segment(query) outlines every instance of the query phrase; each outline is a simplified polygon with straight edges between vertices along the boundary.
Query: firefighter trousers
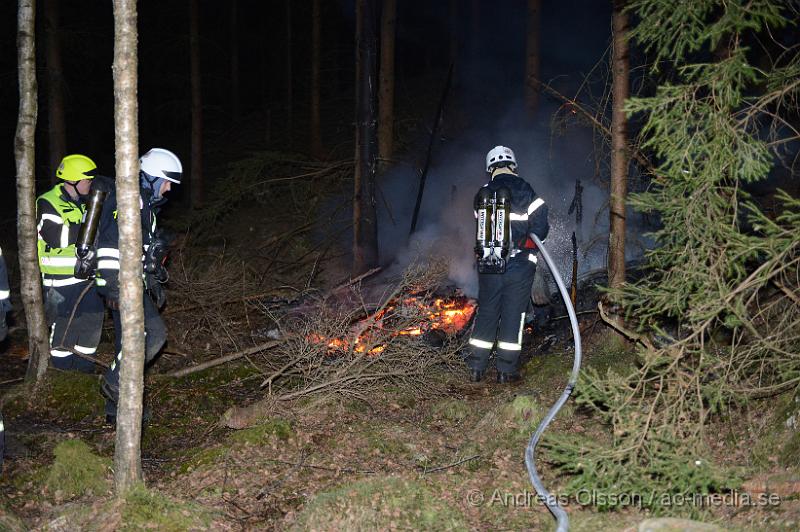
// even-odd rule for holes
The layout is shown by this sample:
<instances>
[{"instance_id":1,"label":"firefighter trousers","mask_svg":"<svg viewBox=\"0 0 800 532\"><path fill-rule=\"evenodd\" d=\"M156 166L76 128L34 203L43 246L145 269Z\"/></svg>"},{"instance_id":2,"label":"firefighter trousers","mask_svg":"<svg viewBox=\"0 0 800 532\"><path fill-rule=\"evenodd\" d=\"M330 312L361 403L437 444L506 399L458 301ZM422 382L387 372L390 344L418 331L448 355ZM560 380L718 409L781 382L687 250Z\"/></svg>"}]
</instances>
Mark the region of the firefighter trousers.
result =
<instances>
[{"instance_id":1,"label":"firefighter trousers","mask_svg":"<svg viewBox=\"0 0 800 532\"><path fill-rule=\"evenodd\" d=\"M515 373L519 371L519 356L521 352L523 331L536 265L526 260L518 260L510 263L504 274L479 274L479 286L478 307L473 330L469 343L469 352L466 361L470 369L484 372L487 368L492 350L496 345L496 365L498 372Z\"/></svg>"},{"instance_id":2,"label":"firefighter trousers","mask_svg":"<svg viewBox=\"0 0 800 532\"><path fill-rule=\"evenodd\" d=\"M152 362L165 343L167 338L166 327L155 305L149 295L145 293L143 297L145 340L145 364ZM120 312L118 309L111 309L115 332L115 347L117 355L104 376L103 388L109 402L114 403L112 408L115 412L119 396L119 379L120 363L123 356L121 343L122 331ZM106 404L107 413L113 413L108 411L112 405Z\"/></svg>"},{"instance_id":3,"label":"firefighter trousers","mask_svg":"<svg viewBox=\"0 0 800 532\"><path fill-rule=\"evenodd\" d=\"M104 306L92 280L62 287L46 287L45 300L46 319L50 326L50 344L51 364L56 368L63 370L75 370L91 374L94 370L94 362L73 353L75 352L94 357L100 340L104 315Z\"/></svg>"}]
</instances>

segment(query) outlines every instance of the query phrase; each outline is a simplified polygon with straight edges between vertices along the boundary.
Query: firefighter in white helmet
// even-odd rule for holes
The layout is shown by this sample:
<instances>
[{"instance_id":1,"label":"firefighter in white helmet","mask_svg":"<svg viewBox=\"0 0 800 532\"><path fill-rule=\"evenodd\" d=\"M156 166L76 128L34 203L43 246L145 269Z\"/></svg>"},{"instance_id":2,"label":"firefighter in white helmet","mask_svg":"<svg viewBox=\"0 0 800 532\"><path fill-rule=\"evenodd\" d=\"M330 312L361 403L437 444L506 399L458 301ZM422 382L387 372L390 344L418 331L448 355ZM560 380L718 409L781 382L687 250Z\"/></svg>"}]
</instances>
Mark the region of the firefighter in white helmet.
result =
<instances>
[{"instance_id":1,"label":"firefighter in white helmet","mask_svg":"<svg viewBox=\"0 0 800 532\"><path fill-rule=\"evenodd\" d=\"M152 362L166 341L166 327L159 313L165 301L163 286L168 277L164 265L169 242L164 232L157 228L156 215L160 207L166 200L165 194L175 185L180 184L183 171L181 161L173 152L162 148L153 148L140 158L140 181L144 282L145 357L147 363ZM113 425L116 421L116 410L119 397L119 378L120 362L123 356L121 345L122 331L119 308L119 229L116 215L117 205L116 188L112 180L105 179L97 182L107 194L99 220L97 239L97 287L111 311L114 322L116 357L103 379L101 390L106 399L106 420Z\"/></svg>"},{"instance_id":2,"label":"firefighter in white helmet","mask_svg":"<svg viewBox=\"0 0 800 532\"><path fill-rule=\"evenodd\" d=\"M517 174L517 162L513 151L509 147L497 146L487 153L485 168L491 179L476 195L476 214L481 202L492 200L507 204L509 226L504 237L508 241L502 257L493 255L495 248L484 250L480 247L487 243L479 242L478 248L479 285L478 308L466 360L472 382L479 382L485 377L492 349L496 354L497 381L503 384L520 380L519 356L522 346L522 333L536 267L536 247L529 235L534 234L543 242L549 232L548 209L544 201L537 196L530 184ZM491 219L491 223L504 222L505 209L502 216ZM482 229L479 219L479 234Z\"/></svg>"}]
</instances>

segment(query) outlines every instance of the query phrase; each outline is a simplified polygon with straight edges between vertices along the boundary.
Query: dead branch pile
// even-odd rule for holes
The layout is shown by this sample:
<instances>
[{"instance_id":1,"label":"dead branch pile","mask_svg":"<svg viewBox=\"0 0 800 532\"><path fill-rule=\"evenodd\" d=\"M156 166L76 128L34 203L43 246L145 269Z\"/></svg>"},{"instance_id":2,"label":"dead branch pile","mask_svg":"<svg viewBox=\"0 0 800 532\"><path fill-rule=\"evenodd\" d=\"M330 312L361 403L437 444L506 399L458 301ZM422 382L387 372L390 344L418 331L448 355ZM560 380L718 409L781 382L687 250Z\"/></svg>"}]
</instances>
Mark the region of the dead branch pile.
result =
<instances>
[{"instance_id":1,"label":"dead branch pile","mask_svg":"<svg viewBox=\"0 0 800 532\"><path fill-rule=\"evenodd\" d=\"M434 392L442 382L440 368L454 365L463 346L461 336L444 337L435 345L421 336L402 334L428 319L421 306L398 304L406 295L415 294L423 298L430 296L443 281L445 268L427 265L411 267L383 293L382 302L376 307L368 304L359 285L351 287L347 298L329 297L319 299L313 309L299 314L286 313L282 318L270 314L280 327L280 333L285 340L271 349L268 356L271 370L266 372L262 385L268 398L244 408L234 408L226 412L222 422L233 429L247 426L268 415L277 404L305 397L321 395L356 398L367 401L370 393L389 385L411 391ZM352 301L358 302L358 306L351 306Z\"/></svg>"}]
</instances>

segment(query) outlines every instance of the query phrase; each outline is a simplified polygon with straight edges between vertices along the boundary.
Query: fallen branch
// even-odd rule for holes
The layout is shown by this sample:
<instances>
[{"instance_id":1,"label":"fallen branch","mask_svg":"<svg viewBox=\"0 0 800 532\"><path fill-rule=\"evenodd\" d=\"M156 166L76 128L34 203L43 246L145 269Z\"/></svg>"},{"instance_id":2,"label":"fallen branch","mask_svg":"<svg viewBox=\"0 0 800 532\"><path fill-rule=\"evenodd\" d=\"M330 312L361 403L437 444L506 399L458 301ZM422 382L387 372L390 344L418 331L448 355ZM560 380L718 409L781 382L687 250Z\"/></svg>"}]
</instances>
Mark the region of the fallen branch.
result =
<instances>
[{"instance_id":1,"label":"fallen branch","mask_svg":"<svg viewBox=\"0 0 800 532\"><path fill-rule=\"evenodd\" d=\"M250 355L269 349L282 343L291 337L288 336L282 339L266 342L250 348L227 355L187 368L176 371L167 375L171 377L181 377L207 369L213 367Z\"/></svg>"},{"instance_id":2,"label":"fallen branch","mask_svg":"<svg viewBox=\"0 0 800 532\"><path fill-rule=\"evenodd\" d=\"M427 474L445 470L452 468L467 462L471 461L480 457L480 454L475 455L471 456L450 464L438 467L431 469L424 469L422 474Z\"/></svg>"},{"instance_id":3,"label":"fallen branch","mask_svg":"<svg viewBox=\"0 0 800 532\"><path fill-rule=\"evenodd\" d=\"M342 283L329 291L332 293L351 286L361 281L366 278L371 276L381 271L383 269L380 267L376 267L354 278L352 278Z\"/></svg>"},{"instance_id":4,"label":"fallen branch","mask_svg":"<svg viewBox=\"0 0 800 532\"><path fill-rule=\"evenodd\" d=\"M640 343L649 350L653 351L657 351L657 350L649 339L643 335L628 330L615 320L609 317L605 310L601 300L598 304L598 308L601 319L607 324L615 330L630 340Z\"/></svg>"}]
</instances>

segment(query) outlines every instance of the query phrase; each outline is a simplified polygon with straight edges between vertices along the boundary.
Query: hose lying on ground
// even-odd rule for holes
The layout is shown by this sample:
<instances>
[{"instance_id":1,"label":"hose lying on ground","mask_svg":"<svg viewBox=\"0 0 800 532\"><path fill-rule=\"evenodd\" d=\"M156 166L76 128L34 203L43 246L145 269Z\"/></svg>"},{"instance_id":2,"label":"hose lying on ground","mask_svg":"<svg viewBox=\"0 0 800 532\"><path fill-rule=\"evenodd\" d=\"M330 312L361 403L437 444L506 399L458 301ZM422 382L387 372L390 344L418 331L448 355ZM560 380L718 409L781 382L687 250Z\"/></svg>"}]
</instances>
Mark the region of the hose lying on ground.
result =
<instances>
[{"instance_id":1,"label":"hose lying on ground","mask_svg":"<svg viewBox=\"0 0 800 532\"><path fill-rule=\"evenodd\" d=\"M557 520L557 532L566 532L569 528L569 521L567 513L559 506L557 501L543 485L536 469L535 460L535 450L541 436L549 424L568 399L577 382L582 357L580 333L576 313L571 303L569 295L561 277L553 261L537 236L532 235L537 246L548 267L553 275L568 312L572 328L575 350L573 369L568 383L561 395L538 426L530 439L525 452L525 461L530 479L541 500Z\"/></svg>"}]
</instances>

